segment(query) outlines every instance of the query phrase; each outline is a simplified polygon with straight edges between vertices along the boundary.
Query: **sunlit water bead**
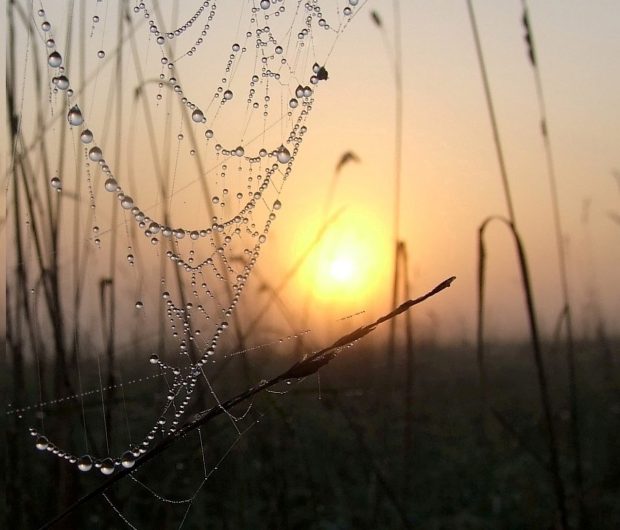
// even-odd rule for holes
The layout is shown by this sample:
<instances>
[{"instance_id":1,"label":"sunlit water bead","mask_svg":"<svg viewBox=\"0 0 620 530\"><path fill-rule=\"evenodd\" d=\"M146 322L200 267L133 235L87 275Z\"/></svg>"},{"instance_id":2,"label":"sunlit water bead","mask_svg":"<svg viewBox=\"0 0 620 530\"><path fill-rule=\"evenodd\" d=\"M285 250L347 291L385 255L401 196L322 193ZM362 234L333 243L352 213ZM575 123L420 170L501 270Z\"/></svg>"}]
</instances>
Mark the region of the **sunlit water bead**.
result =
<instances>
[{"instance_id":1,"label":"sunlit water bead","mask_svg":"<svg viewBox=\"0 0 620 530\"><path fill-rule=\"evenodd\" d=\"M92 142L93 140L93 134L89 129L85 129L81 132L80 137L80 141L84 144L88 144Z\"/></svg>"},{"instance_id":2,"label":"sunlit water bead","mask_svg":"<svg viewBox=\"0 0 620 530\"><path fill-rule=\"evenodd\" d=\"M56 51L54 51L49 54L48 59L48 65L55 68L60 66L62 63L62 57L60 53Z\"/></svg>"},{"instance_id":3,"label":"sunlit water bead","mask_svg":"<svg viewBox=\"0 0 620 530\"><path fill-rule=\"evenodd\" d=\"M35 442L35 446L38 450L43 451L47 449L49 445L49 443L48 439L44 436L39 436Z\"/></svg>"},{"instance_id":4,"label":"sunlit water bead","mask_svg":"<svg viewBox=\"0 0 620 530\"><path fill-rule=\"evenodd\" d=\"M91 470L93 466L93 462L91 457L88 455L84 455L78 459L77 466L79 470L83 472L87 472Z\"/></svg>"},{"instance_id":5,"label":"sunlit water bead","mask_svg":"<svg viewBox=\"0 0 620 530\"><path fill-rule=\"evenodd\" d=\"M121 464L124 468L128 469L133 467L136 459L132 451L127 451L125 452L124 452L121 458Z\"/></svg>"},{"instance_id":6,"label":"sunlit water bead","mask_svg":"<svg viewBox=\"0 0 620 530\"><path fill-rule=\"evenodd\" d=\"M70 85L69 80L65 75L62 75L55 78L55 84L58 89L63 90L63 91L68 89Z\"/></svg>"},{"instance_id":7,"label":"sunlit water bead","mask_svg":"<svg viewBox=\"0 0 620 530\"><path fill-rule=\"evenodd\" d=\"M285 164L289 162L291 158L291 155L289 150L283 145L281 145L276 154L277 159L281 164Z\"/></svg>"},{"instance_id":8,"label":"sunlit water bead","mask_svg":"<svg viewBox=\"0 0 620 530\"><path fill-rule=\"evenodd\" d=\"M78 105L74 105L69 111L67 115L67 119L70 125L75 126L80 126L83 122L83 117L80 109Z\"/></svg>"},{"instance_id":9,"label":"sunlit water bead","mask_svg":"<svg viewBox=\"0 0 620 530\"><path fill-rule=\"evenodd\" d=\"M106 53L105 52L104 50L98 50L97 53L97 57L101 59L105 58Z\"/></svg>"},{"instance_id":10,"label":"sunlit water bead","mask_svg":"<svg viewBox=\"0 0 620 530\"><path fill-rule=\"evenodd\" d=\"M128 210L129 210L134 207L134 202L132 198L130 196L124 195L120 198L120 203L122 208Z\"/></svg>"},{"instance_id":11,"label":"sunlit water bead","mask_svg":"<svg viewBox=\"0 0 620 530\"><path fill-rule=\"evenodd\" d=\"M204 123L206 120L203 113L200 109L195 109L192 113L191 117L194 122L199 123Z\"/></svg>"},{"instance_id":12,"label":"sunlit water bead","mask_svg":"<svg viewBox=\"0 0 620 530\"><path fill-rule=\"evenodd\" d=\"M114 461L110 458L105 458L101 463L101 465L100 470L102 474L107 475L111 475L114 471Z\"/></svg>"},{"instance_id":13,"label":"sunlit water bead","mask_svg":"<svg viewBox=\"0 0 620 530\"><path fill-rule=\"evenodd\" d=\"M135 308L138 309L143 309L144 307L144 305L142 301L137 301L135 304Z\"/></svg>"},{"instance_id":14,"label":"sunlit water bead","mask_svg":"<svg viewBox=\"0 0 620 530\"><path fill-rule=\"evenodd\" d=\"M227 101L231 100L233 97L233 92L229 89L227 89L223 94L223 99Z\"/></svg>"},{"instance_id":15,"label":"sunlit water bead","mask_svg":"<svg viewBox=\"0 0 620 530\"><path fill-rule=\"evenodd\" d=\"M117 191L119 187L117 182L114 178L110 177L105 181L104 186L105 190L109 192L113 192Z\"/></svg>"},{"instance_id":16,"label":"sunlit water bead","mask_svg":"<svg viewBox=\"0 0 620 530\"><path fill-rule=\"evenodd\" d=\"M50 180L50 184L52 188L58 191L61 191L62 187L62 183L59 177L54 177Z\"/></svg>"},{"instance_id":17,"label":"sunlit water bead","mask_svg":"<svg viewBox=\"0 0 620 530\"><path fill-rule=\"evenodd\" d=\"M271 5L271 4L270 0L261 0L260 3L260 7L264 10L268 10Z\"/></svg>"},{"instance_id":18,"label":"sunlit water bead","mask_svg":"<svg viewBox=\"0 0 620 530\"><path fill-rule=\"evenodd\" d=\"M88 151L88 156L91 161L97 162L103 159L103 155L102 151L99 147L95 146Z\"/></svg>"},{"instance_id":19,"label":"sunlit water bead","mask_svg":"<svg viewBox=\"0 0 620 530\"><path fill-rule=\"evenodd\" d=\"M51 25L49 21L44 21L41 25L41 29L45 32L49 32L51 29Z\"/></svg>"}]
</instances>

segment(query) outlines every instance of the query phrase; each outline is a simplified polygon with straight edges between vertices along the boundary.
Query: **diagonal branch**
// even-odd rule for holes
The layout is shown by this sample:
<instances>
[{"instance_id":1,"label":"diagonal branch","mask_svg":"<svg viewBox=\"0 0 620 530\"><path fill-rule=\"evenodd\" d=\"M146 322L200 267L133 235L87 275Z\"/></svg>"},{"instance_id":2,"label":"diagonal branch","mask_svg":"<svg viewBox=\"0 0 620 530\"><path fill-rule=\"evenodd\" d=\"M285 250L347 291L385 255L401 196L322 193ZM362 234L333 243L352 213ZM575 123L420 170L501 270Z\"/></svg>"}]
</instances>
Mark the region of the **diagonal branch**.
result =
<instances>
[{"instance_id":1,"label":"diagonal branch","mask_svg":"<svg viewBox=\"0 0 620 530\"><path fill-rule=\"evenodd\" d=\"M54 518L43 525L40 530L51 528L67 516L89 500L104 492L120 480L163 452L179 440L216 417L222 414L255 395L285 380L304 378L316 372L323 366L327 364L345 347L359 340L375 330L377 326L405 312L415 305L419 304L449 287L456 278L453 276L443 281L430 291L415 299L406 301L389 313L379 318L372 323L363 326L337 340L331 345L315 353L296 363L286 371L268 381L263 381L240 394L201 414L194 420L187 423L174 434L163 440L149 451L137 459L133 468L120 470L96 488L79 499Z\"/></svg>"}]
</instances>

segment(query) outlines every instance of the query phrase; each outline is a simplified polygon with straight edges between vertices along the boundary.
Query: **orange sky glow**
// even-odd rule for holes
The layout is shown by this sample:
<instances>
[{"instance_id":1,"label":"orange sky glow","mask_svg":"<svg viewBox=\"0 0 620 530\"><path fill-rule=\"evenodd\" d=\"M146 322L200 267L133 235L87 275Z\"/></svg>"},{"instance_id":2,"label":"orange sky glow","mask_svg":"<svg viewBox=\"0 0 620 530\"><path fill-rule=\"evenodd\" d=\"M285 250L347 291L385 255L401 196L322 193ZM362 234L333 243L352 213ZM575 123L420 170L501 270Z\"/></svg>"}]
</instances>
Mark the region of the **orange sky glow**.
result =
<instances>
[{"instance_id":1,"label":"orange sky glow","mask_svg":"<svg viewBox=\"0 0 620 530\"><path fill-rule=\"evenodd\" d=\"M330 39L314 51L323 58L330 77L316 86L316 99L293 171L278 193L268 191L264 203L282 202L259 260L252 287L275 286L299 263L299 268L278 294L301 328L321 329L327 323L364 310L356 325L390 309L394 252L394 155L395 151L394 24L391 3L368 0L329 53ZM421 335L432 333L446 341L472 340L475 327L478 227L488 215L506 215L506 206L465 2L402 2L403 144L399 237L406 243L412 296L421 294L451 275L458 277L452 288L414 314ZM571 292L580 336L592 335L597 315L601 315L610 330L620 331L620 291L617 265L620 261L620 226L611 217L620 213L620 69L620 3L600 2L531 2L530 16L547 107L549 135L556 167ZM209 221L190 140L194 133L200 146L205 136L188 117L156 101L159 52L154 41L139 40L137 48L124 48L124 135L120 142L113 132L114 117L109 110L114 104L116 15L110 12L107 30L87 39L87 62L81 75L90 80L83 94L78 95L124 186L153 216L167 200L178 225ZM534 79L524 43L520 3L480 1L475 6L518 223L528 253L537 304L545 336L550 335L562 305L549 190ZM498 339L522 337L527 329L513 247L507 232L499 224L489 230L489 336ZM219 57L216 70L207 62L177 64L187 93L211 94L227 56L234 25L221 25L213 32L210 57ZM135 252L137 259L154 265L125 271L125 248L115 257L125 276L128 307L147 294L162 258L148 246ZM218 162L205 156L206 179L217 197L210 208L223 213L236 200L231 190L244 189L246 175L232 167L226 178L219 176ZM132 54L140 56L147 82L141 89L152 95L150 109L155 117L155 137L163 156L153 158L142 105L134 99L138 73L130 67ZM126 221L109 206L96 210L103 244L112 225L129 232ZM35 138L39 125L27 100L35 93L28 73L23 126L25 137ZM229 125L218 140L238 144L244 113L228 115ZM174 195L164 197L154 175L159 162L174 178ZM244 130L247 151L261 148L263 122ZM67 124L54 119L65 108L54 98L52 113L44 118L55 138ZM106 201L102 178L94 175L97 201ZM347 151L357 156L336 172L336 166ZM286 119L267 131L275 138L283 132ZM220 5L221 15L236 20L232 7ZM61 35L66 23L62 10L55 19ZM382 18L383 33L370 17L373 10ZM12 148L2 141L5 168ZM256 307L254 299L240 302L246 312ZM170 142L161 133L167 126L175 131ZM99 48L108 50L105 60L94 58ZM76 66L78 49L70 49ZM63 192L76 191L69 183Z\"/></svg>"}]
</instances>

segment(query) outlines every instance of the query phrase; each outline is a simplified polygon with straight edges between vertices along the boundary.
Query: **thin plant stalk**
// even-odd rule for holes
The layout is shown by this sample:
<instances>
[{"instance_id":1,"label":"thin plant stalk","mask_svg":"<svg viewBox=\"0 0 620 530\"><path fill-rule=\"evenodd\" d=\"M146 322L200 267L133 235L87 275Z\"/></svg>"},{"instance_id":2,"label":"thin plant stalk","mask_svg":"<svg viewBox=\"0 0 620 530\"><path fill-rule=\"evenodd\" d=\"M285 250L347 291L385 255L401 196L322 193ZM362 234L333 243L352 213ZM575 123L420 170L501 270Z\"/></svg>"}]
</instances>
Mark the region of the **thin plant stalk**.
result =
<instances>
[{"instance_id":1,"label":"thin plant stalk","mask_svg":"<svg viewBox=\"0 0 620 530\"><path fill-rule=\"evenodd\" d=\"M569 398L571 417L571 442L575 460L574 476L578 494L580 518L580 525L583 529L588 526L586 512L583 498L584 480L578 402L578 390L575 360L575 345L569 281L568 276L565 251L556 172L552 149L548 131L548 121L544 94L534 41L529 18L527 2L522 0L523 12L523 22L526 32L529 56L534 76L541 123L541 133L544 147L548 179L550 188L555 236L559 268L559 273L566 325L566 358L568 367L569 385Z\"/></svg>"},{"instance_id":2,"label":"thin plant stalk","mask_svg":"<svg viewBox=\"0 0 620 530\"><path fill-rule=\"evenodd\" d=\"M556 430L553 421L553 415L548 381L544 365L542 349L535 310L529 270L522 240L513 223L508 219L498 216L492 216L483 221L479 228L478 239L479 245L478 290L479 294L478 309L478 363L481 379L486 386L486 372L484 360L484 297L486 278L486 247L484 243L484 237L487 227L493 222L500 222L507 226L514 240L518 264L521 275L521 284L524 294L532 349L540 393L541 407L543 411L547 433L551 475L562 526L563 529L568 529L568 513L566 503L566 493L564 483L562 479L559 460L559 447ZM489 400L488 387L483 388L485 400Z\"/></svg>"}]
</instances>

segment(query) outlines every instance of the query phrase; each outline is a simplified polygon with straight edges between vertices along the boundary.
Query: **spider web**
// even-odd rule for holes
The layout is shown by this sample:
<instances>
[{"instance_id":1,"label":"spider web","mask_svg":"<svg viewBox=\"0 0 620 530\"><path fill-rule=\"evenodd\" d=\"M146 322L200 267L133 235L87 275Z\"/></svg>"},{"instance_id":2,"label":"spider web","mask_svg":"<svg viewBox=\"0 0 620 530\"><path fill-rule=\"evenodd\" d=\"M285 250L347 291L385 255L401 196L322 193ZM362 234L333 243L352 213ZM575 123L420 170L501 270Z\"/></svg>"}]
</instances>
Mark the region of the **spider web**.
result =
<instances>
[{"instance_id":1,"label":"spider web","mask_svg":"<svg viewBox=\"0 0 620 530\"><path fill-rule=\"evenodd\" d=\"M314 103L329 78L329 59L339 38L362 5L356 0L245 0L241 2L204 1L179 3L39 2L13 9L26 35L17 33L13 46L26 52L12 66L18 121L13 133L12 200L16 252L8 258L8 271L15 271L15 287L7 291L7 339L34 368L7 413L29 426L34 448L78 474L112 475L122 469L131 469L139 457L201 411L218 405L221 382L230 371L258 374L250 355L299 342L309 329L251 346L243 333L241 317L253 270L283 207L281 195L306 136ZM192 505L211 476L262 416L251 403L245 410L226 412L234 436L222 454L211 454L200 428L180 451L191 456L191 480L170 494L140 470L129 475L131 484L152 500L181 506L179 529L190 519ZM130 529L137 526L108 492L103 497L118 517Z\"/></svg>"}]
</instances>

